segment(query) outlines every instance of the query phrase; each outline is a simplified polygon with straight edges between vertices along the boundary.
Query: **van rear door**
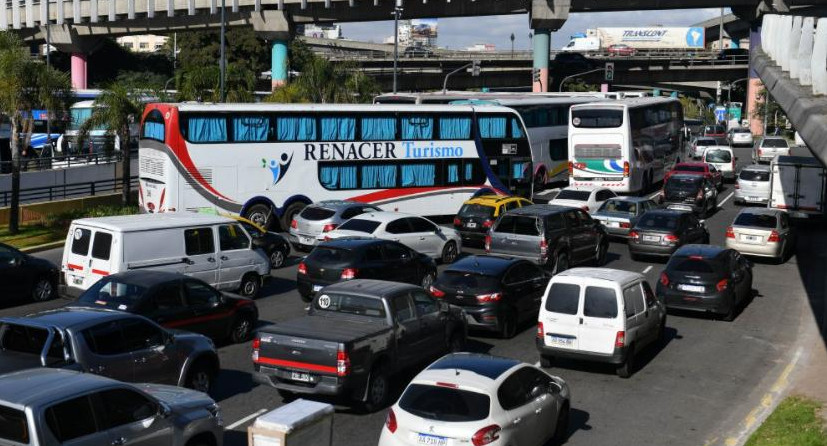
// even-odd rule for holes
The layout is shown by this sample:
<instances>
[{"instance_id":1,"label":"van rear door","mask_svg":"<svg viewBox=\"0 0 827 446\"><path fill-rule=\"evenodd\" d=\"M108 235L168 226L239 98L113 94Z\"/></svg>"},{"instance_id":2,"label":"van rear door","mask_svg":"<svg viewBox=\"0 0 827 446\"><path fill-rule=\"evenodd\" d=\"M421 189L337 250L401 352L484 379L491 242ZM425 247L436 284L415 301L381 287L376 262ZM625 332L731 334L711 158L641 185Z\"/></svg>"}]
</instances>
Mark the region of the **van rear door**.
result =
<instances>
[{"instance_id":1,"label":"van rear door","mask_svg":"<svg viewBox=\"0 0 827 446\"><path fill-rule=\"evenodd\" d=\"M580 328L579 349L583 351L604 354L612 354L614 350L617 331L625 331L623 322L625 318L616 289L608 286L597 286L591 285L585 287L583 295L582 324Z\"/></svg>"},{"instance_id":2,"label":"van rear door","mask_svg":"<svg viewBox=\"0 0 827 446\"><path fill-rule=\"evenodd\" d=\"M582 287L578 284L553 281L547 290L545 298L540 313L540 320L543 330L543 341L546 346L566 349L579 350L579 335L581 320L580 314L581 307Z\"/></svg>"},{"instance_id":3,"label":"van rear door","mask_svg":"<svg viewBox=\"0 0 827 446\"><path fill-rule=\"evenodd\" d=\"M63 268L65 275L66 282L68 286L85 290L99 279L108 275L114 271L111 263L114 259L114 238L112 232L91 227L79 225L72 225L67 237L67 244L65 248Z\"/></svg>"},{"instance_id":4,"label":"van rear door","mask_svg":"<svg viewBox=\"0 0 827 446\"><path fill-rule=\"evenodd\" d=\"M798 201L797 205L799 210L809 212L824 212L825 188L825 180L827 180L825 176L825 169L817 165L810 165L802 164L799 168L799 188Z\"/></svg>"}]
</instances>

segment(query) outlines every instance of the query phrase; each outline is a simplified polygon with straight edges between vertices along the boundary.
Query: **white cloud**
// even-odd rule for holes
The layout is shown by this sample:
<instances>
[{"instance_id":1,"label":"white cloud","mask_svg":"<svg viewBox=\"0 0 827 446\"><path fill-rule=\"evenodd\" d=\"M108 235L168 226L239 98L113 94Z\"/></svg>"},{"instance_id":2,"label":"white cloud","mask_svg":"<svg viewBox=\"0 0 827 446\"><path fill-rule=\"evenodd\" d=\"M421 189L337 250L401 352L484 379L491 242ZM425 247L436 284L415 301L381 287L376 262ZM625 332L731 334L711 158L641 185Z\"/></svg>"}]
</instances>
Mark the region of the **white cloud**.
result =
<instances>
[{"instance_id":1,"label":"white cloud","mask_svg":"<svg viewBox=\"0 0 827 446\"><path fill-rule=\"evenodd\" d=\"M515 15L454 18L439 19L439 46L454 49L463 49L475 43L494 43L499 50L507 50L511 48L510 34L514 33L515 37L514 46L516 50L526 50L530 48L528 15ZM647 11L577 13L571 15L565 25L557 32L552 34L552 48L559 48L568 42L570 35L588 28L619 26L648 26L653 25L676 26L687 26L716 17L721 13L719 8L699 9ZM380 42L386 37L393 35L393 21L360 23L342 23L343 33L346 38L356 40Z\"/></svg>"}]
</instances>

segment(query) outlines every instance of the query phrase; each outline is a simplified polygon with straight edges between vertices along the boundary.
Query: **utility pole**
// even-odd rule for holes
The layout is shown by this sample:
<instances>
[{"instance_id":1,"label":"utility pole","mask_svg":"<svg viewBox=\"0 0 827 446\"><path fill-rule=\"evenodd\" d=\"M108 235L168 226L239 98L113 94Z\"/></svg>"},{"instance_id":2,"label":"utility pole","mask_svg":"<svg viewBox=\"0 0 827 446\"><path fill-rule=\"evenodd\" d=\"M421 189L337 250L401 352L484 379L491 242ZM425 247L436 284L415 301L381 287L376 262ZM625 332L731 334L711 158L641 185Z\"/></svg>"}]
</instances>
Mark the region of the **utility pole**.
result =
<instances>
[{"instance_id":1,"label":"utility pole","mask_svg":"<svg viewBox=\"0 0 827 446\"><path fill-rule=\"evenodd\" d=\"M725 11L724 7L721 7L720 12L719 34L719 51L723 50L723 37L724 17L724 11Z\"/></svg>"},{"instance_id":2,"label":"utility pole","mask_svg":"<svg viewBox=\"0 0 827 446\"><path fill-rule=\"evenodd\" d=\"M220 102L226 102L226 95L225 80L226 76L225 37L225 31L226 23L225 16L226 0L222 0L221 7L221 14L220 21L221 19L220 36Z\"/></svg>"},{"instance_id":3,"label":"utility pole","mask_svg":"<svg viewBox=\"0 0 827 446\"><path fill-rule=\"evenodd\" d=\"M50 15L49 0L42 0L46 2L45 6L46 14L46 66L48 71L51 67L50 62L51 43L50 20ZM54 156L51 138L51 110L47 106L46 115L47 113L46 122L46 133L47 137L46 140L47 144L52 150L49 156Z\"/></svg>"},{"instance_id":4,"label":"utility pole","mask_svg":"<svg viewBox=\"0 0 827 446\"><path fill-rule=\"evenodd\" d=\"M178 51L177 46L177 33L178 32L174 33L174 37L173 58L173 67L174 71L177 70L177 55Z\"/></svg>"},{"instance_id":5,"label":"utility pole","mask_svg":"<svg viewBox=\"0 0 827 446\"><path fill-rule=\"evenodd\" d=\"M765 87L764 103L763 124L763 136L766 137L767 133L767 118L768 112L769 94L768 89L767 91Z\"/></svg>"},{"instance_id":6,"label":"utility pole","mask_svg":"<svg viewBox=\"0 0 827 446\"><path fill-rule=\"evenodd\" d=\"M511 57L513 60L514 56L514 45L515 37L514 33L511 33L510 37L511 45Z\"/></svg>"},{"instance_id":7,"label":"utility pole","mask_svg":"<svg viewBox=\"0 0 827 446\"><path fill-rule=\"evenodd\" d=\"M393 73L393 94L397 93L397 89L398 63L398 34L399 30L398 25L398 21L402 11L401 2L403 0L397 0L392 14L394 15L394 50Z\"/></svg>"}]
</instances>

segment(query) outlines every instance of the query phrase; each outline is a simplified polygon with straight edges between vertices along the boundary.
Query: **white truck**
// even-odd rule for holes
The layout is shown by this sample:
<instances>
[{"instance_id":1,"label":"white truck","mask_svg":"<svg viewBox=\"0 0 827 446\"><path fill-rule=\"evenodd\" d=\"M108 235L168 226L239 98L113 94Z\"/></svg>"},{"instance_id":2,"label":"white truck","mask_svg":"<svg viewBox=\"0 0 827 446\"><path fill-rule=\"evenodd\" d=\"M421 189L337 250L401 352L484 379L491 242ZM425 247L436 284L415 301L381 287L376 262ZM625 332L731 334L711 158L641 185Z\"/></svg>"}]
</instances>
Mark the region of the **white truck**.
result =
<instances>
[{"instance_id":1,"label":"white truck","mask_svg":"<svg viewBox=\"0 0 827 446\"><path fill-rule=\"evenodd\" d=\"M568 44L561 50L575 52L604 51L613 45L627 45L637 50L685 50L690 49L703 50L705 43L705 29L701 27L618 27L589 29L584 33L574 34Z\"/></svg>"},{"instance_id":2,"label":"white truck","mask_svg":"<svg viewBox=\"0 0 827 446\"><path fill-rule=\"evenodd\" d=\"M791 156L776 156L771 163L771 174L770 199L767 207L788 211L792 217L820 217L825 215L825 199L827 199L827 169L817 160L813 157Z\"/></svg>"}]
</instances>

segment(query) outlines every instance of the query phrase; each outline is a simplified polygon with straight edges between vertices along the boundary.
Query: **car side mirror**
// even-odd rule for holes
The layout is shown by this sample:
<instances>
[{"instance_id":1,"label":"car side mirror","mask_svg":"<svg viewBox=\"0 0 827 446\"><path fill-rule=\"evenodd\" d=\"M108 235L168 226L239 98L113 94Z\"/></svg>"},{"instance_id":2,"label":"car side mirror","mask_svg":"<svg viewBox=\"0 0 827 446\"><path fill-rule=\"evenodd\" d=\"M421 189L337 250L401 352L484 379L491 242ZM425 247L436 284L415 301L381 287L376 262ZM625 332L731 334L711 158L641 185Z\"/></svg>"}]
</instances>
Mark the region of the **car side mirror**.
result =
<instances>
[{"instance_id":1,"label":"car side mirror","mask_svg":"<svg viewBox=\"0 0 827 446\"><path fill-rule=\"evenodd\" d=\"M172 414L172 410L170 406L166 403L161 401L159 401L158 412L157 411L158 416L162 417L163 418L167 418Z\"/></svg>"},{"instance_id":2,"label":"car side mirror","mask_svg":"<svg viewBox=\"0 0 827 446\"><path fill-rule=\"evenodd\" d=\"M531 391L530 395L532 399L535 399L540 397L548 393L550 389L546 388L542 387L544 386L536 385Z\"/></svg>"}]
</instances>

